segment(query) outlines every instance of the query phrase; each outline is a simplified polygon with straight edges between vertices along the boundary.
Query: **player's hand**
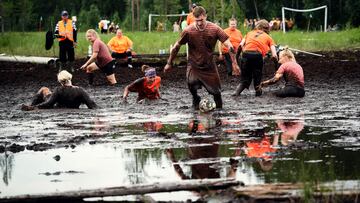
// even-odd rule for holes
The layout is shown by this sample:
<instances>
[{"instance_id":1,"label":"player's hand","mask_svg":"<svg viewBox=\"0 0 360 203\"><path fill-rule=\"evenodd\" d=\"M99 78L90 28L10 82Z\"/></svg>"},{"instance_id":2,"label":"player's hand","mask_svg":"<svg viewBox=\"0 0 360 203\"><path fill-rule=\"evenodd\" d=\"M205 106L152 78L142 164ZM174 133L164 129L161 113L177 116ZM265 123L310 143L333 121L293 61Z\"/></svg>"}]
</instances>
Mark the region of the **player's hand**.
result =
<instances>
[{"instance_id":1,"label":"player's hand","mask_svg":"<svg viewBox=\"0 0 360 203\"><path fill-rule=\"evenodd\" d=\"M36 107L34 106L22 104L24 105L21 106L21 110L24 111L31 111L36 109Z\"/></svg>"},{"instance_id":2,"label":"player's hand","mask_svg":"<svg viewBox=\"0 0 360 203\"><path fill-rule=\"evenodd\" d=\"M172 65L170 64L166 64L164 68L164 73L165 73L169 72L172 68Z\"/></svg>"},{"instance_id":3,"label":"player's hand","mask_svg":"<svg viewBox=\"0 0 360 203\"><path fill-rule=\"evenodd\" d=\"M224 55L220 54L219 55L218 59L221 61L225 60L224 59Z\"/></svg>"},{"instance_id":4,"label":"player's hand","mask_svg":"<svg viewBox=\"0 0 360 203\"><path fill-rule=\"evenodd\" d=\"M236 76L240 76L241 74L240 68L239 67L237 63L232 63L232 75Z\"/></svg>"}]
</instances>

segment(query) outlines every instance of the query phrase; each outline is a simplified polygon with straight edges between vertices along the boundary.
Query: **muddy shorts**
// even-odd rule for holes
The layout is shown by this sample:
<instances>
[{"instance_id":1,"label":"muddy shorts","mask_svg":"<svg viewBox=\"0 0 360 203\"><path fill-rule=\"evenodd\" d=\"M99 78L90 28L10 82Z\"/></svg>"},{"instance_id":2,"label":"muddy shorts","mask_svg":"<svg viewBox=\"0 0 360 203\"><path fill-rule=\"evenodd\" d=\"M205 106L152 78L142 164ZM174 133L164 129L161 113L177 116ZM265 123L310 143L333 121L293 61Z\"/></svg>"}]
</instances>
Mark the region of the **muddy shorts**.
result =
<instances>
[{"instance_id":1,"label":"muddy shorts","mask_svg":"<svg viewBox=\"0 0 360 203\"><path fill-rule=\"evenodd\" d=\"M304 97L305 93L305 90L302 88L294 86L286 85L285 87L281 88L281 89L276 91L275 94L278 97Z\"/></svg>"},{"instance_id":2,"label":"muddy shorts","mask_svg":"<svg viewBox=\"0 0 360 203\"><path fill-rule=\"evenodd\" d=\"M187 81L189 88L199 89L203 86L207 90L209 94L214 95L221 94L221 87L219 75L217 70L215 66L206 68L198 69L200 68L194 68L189 64L187 68L187 72L186 77L187 75Z\"/></svg>"},{"instance_id":3,"label":"muddy shorts","mask_svg":"<svg viewBox=\"0 0 360 203\"><path fill-rule=\"evenodd\" d=\"M115 64L115 60L110 61L112 62L107 63L104 67L100 67L99 64L98 65L96 61L95 64L99 67L101 71L105 73L107 77L108 76L114 74Z\"/></svg>"}]
</instances>

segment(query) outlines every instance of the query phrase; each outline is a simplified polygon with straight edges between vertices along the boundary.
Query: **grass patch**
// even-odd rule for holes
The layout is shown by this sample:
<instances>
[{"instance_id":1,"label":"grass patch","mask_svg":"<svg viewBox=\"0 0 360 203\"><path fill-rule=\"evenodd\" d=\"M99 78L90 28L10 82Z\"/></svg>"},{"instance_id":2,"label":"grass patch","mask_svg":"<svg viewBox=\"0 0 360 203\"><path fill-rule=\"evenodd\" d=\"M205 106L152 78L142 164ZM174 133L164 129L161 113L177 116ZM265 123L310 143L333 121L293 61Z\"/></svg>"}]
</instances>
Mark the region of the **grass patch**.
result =
<instances>
[{"instance_id":1,"label":"grass patch","mask_svg":"<svg viewBox=\"0 0 360 203\"><path fill-rule=\"evenodd\" d=\"M357 48L360 48L360 28L356 28L337 32L305 32L295 31L284 34L280 31L276 32L271 32L271 35L277 44L286 45L290 47L307 51L324 51L345 50ZM49 50L45 50L45 32L7 32L0 34L0 53L4 53L8 55L42 56L58 57L58 44L55 39L53 48ZM134 51L139 54L158 54L160 49L164 49L168 52L170 45L175 43L175 41L179 38L180 34L171 32L129 32L124 34L128 36L134 43ZM78 46L75 51L76 58L82 58L86 57L89 43L86 41L84 32L80 32L78 35ZM107 43L115 34L101 34L100 36L103 41ZM180 51L181 53L185 52L185 48L184 45Z\"/></svg>"}]
</instances>

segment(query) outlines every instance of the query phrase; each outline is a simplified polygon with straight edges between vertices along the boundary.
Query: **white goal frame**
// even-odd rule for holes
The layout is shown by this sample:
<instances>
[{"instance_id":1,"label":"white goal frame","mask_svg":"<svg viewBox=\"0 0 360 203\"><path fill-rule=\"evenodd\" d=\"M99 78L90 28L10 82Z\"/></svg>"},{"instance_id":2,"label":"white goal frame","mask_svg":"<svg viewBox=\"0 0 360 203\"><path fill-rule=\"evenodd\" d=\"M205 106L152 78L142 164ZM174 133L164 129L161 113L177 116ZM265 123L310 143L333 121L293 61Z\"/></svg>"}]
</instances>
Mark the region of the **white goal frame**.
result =
<instances>
[{"instance_id":1,"label":"white goal frame","mask_svg":"<svg viewBox=\"0 0 360 203\"><path fill-rule=\"evenodd\" d=\"M181 14L169 14L165 15L153 14L149 14L148 27L149 25L148 31L151 32L152 17L155 16L153 17L158 16L164 16L168 17L179 16L186 16L189 14L187 13L183 13Z\"/></svg>"},{"instance_id":2,"label":"white goal frame","mask_svg":"<svg viewBox=\"0 0 360 203\"><path fill-rule=\"evenodd\" d=\"M302 9L296 9L284 7L282 7L282 21L283 33L286 33L285 26L285 10L287 10L297 12L310 12L322 9L325 9L324 22L324 32L328 31L327 30L327 17L328 9L326 5L324 6L318 7L316 8L300 10Z\"/></svg>"}]
</instances>

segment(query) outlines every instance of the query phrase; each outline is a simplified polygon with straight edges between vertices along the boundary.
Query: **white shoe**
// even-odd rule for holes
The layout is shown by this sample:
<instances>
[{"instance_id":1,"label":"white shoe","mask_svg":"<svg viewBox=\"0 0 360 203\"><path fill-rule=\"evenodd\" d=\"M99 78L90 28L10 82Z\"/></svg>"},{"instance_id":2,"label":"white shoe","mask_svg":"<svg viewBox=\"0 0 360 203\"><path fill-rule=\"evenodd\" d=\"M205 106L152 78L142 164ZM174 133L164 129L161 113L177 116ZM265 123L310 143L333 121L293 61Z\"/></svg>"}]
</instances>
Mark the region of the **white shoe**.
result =
<instances>
[{"instance_id":1,"label":"white shoe","mask_svg":"<svg viewBox=\"0 0 360 203\"><path fill-rule=\"evenodd\" d=\"M128 68L132 68L134 67L130 64L128 64Z\"/></svg>"}]
</instances>

